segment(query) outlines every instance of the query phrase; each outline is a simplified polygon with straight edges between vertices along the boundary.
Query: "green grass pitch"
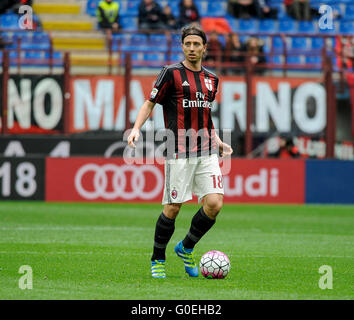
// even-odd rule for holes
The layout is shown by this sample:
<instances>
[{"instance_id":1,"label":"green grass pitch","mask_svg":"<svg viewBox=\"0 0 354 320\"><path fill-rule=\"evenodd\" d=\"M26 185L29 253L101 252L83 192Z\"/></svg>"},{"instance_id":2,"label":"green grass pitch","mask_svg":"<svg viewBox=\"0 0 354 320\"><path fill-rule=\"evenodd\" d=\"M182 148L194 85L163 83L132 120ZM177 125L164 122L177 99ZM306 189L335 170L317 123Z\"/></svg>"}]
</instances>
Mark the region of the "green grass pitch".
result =
<instances>
[{"instance_id":1,"label":"green grass pitch","mask_svg":"<svg viewBox=\"0 0 354 320\"><path fill-rule=\"evenodd\" d=\"M146 299L150 300L189 299L233 300L242 299L354 299L354 206L274 205L225 205L214 226L196 246L195 256L199 260L202 254L210 250L219 250L225 252L231 260L231 271L227 278L222 280L209 280L202 277L191 279L185 274L183 264L173 251L175 245L187 233L193 214L199 209L197 204L184 204L177 220L175 232L167 248L167 279L152 279L150 273L150 261L155 223L162 207L158 204L99 204L24 202L0 202L0 299ZM19 290L19 268L23 265L30 265L33 271L33 289ZM319 268L323 265L331 266L333 273L333 289L319 289L320 276Z\"/></svg>"}]
</instances>

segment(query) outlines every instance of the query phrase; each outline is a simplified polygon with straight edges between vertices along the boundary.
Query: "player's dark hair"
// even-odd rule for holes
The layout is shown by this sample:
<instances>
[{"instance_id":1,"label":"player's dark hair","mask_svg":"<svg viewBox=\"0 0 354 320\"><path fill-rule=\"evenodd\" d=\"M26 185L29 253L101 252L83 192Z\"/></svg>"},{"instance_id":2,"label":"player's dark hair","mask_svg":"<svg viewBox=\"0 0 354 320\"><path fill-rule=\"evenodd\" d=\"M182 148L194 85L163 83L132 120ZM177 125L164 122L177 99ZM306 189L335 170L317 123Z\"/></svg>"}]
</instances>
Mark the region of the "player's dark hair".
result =
<instances>
[{"instance_id":1,"label":"player's dark hair","mask_svg":"<svg viewBox=\"0 0 354 320\"><path fill-rule=\"evenodd\" d=\"M198 27L193 25L194 26L187 26L182 29L182 34L181 39L182 43L184 42L184 38L190 35L196 35L202 38L204 46L206 44L207 40L206 34L205 33L202 29Z\"/></svg>"}]
</instances>

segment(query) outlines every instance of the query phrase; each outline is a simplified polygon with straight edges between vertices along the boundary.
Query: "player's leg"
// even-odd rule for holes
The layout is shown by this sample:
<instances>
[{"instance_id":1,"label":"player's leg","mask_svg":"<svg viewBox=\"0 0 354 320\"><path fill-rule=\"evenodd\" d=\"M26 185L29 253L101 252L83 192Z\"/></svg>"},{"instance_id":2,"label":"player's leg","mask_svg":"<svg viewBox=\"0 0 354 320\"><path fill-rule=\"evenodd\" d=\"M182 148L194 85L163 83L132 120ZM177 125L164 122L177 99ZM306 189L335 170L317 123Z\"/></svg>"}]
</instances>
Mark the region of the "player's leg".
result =
<instances>
[{"instance_id":1,"label":"player's leg","mask_svg":"<svg viewBox=\"0 0 354 320\"><path fill-rule=\"evenodd\" d=\"M177 159L173 160L166 160L165 165L165 183L163 201L164 208L156 223L153 252L151 262L152 277L165 277L165 260L166 262L165 252L169 241L173 234L175 227L175 221L183 202L190 200L192 197L191 187L192 183L190 174L185 174L188 170L187 165L188 167L187 159Z\"/></svg>"},{"instance_id":2,"label":"player's leg","mask_svg":"<svg viewBox=\"0 0 354 320\"><path fill-rule=\"evenodd\" d=\"M182 204L166 204L156 223L155 230L154 243L153 252L151 260L153 261L158 259L161 260L165 260L165 255L166 247L169 241L172 236L175 229L175 220L179 212L180 208Z\"/></svg>"},{"instance_id":3,"label":"player's leg","mask_svg":"<svg viewBox=\"0 0 354 320\"><path fill-rule=\"evenodd\" d=\"M222 207L223 203L223 196L224 192L223 187L222 176L217 155L215 153L214 155L202 157L200 163L197 168L194 183L193 190L196 194L203 205L193 217L190 229L183 241L184 248L193 249L196 244L210 229L215 223L216 218Z\"/></svg>"},{"instance_id":4,"label":"player's leg","mask_svg":"<svg viewBox=\"0 0 354 320\"><path fill-rule=\"evenodd\" d=\"M192 219L191 225L189 230L185 238L176 245L175 250L178 256L182 258L185 266L185 270L189 275L193 277L197 277L199 273L197 265L194 258L194 247L199 241L210 229L214 225L216 217L222 206L222 194L208 194L203 198L204 202L203 206L198 210Z\"/></svg>"},{"instance_id":5,"label":"player's leg","mask_svg":"<svg viewBox=\"0 0 354 320\"><path fill-rule=\"evenodd\" d=\"M151 259L151 268L152 276L156 278L162 278L166 277L165 268L165 264L166 258L165 254L167 245L173 234L175 229L175 220L178 214L182 204L178 203L179 204L165 204L163 211L160 215L156 223L155 229L154 242L153 253Z\"/></svg>"},{"instance_id":6,"label":"player's leg","mask_svg":"<svg viewBox=\"0 0 354 320\"><path fill-rule=\"evenodd\" d=\"M186 268L186 272L193 276L198 276L198 267L197 267L193 257L193 251L194 247L199 241L211 228L215 223L216 217L220 211L223 204L223 188L221 172L217 156L213 154L212 156L202 157L195 172L193 189L201 202L202 199L203 205L196 213L193 217L190 228L185 238L177 244L175 251L183 252L185 256L184 259ZM187 268L186 261L190 263L190 268Z\"/></svg>"},{"instance_id":7,"label":"player's leg","mask_svg":"<svg viewBox=\"0 0 354 320\"><path fill-rule=\"evenodd\" d=\"M202 208L207 217L208 217L213 220L215 220L223 205L223 199L224 195L219 193L216 193L212 194L208 194L203 197L202 200L203 205Z\"/></svg>"},{"instance_id":8,"label":"player's leg","mask_svg":"<svg viewBox=\"0 0 354 320\"><path fill-rule=\"evenodd\" d=\"M203 197L203 205L196 213L192 219L191 225L189 230L186 236L182 242L184 248L188 250L192 250L199 241L212 227L215 224L216 218L222 207L223 203L223 194L213 193L215 194L208 194Z\"/></svg>"}]
</instances>

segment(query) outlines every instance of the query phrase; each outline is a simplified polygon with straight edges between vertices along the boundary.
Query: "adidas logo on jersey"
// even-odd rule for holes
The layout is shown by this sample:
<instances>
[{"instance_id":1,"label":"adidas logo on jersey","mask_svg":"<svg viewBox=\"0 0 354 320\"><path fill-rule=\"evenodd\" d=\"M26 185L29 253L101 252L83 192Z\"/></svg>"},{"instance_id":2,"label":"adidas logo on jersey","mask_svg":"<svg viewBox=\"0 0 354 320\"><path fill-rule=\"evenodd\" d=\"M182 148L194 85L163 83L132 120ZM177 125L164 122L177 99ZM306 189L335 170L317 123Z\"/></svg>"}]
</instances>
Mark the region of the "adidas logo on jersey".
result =
<instances>
[{"instance_id":1,"label":"adidas logo on jersey","mask_svg":"<svg viewBox=\"0 0 354 320\"><path fill-rule=\"evenodd\" d=\"M189 86L189 83L186 81L184 81L182 85L183 86Z\"/></svg>"}]
</instances>

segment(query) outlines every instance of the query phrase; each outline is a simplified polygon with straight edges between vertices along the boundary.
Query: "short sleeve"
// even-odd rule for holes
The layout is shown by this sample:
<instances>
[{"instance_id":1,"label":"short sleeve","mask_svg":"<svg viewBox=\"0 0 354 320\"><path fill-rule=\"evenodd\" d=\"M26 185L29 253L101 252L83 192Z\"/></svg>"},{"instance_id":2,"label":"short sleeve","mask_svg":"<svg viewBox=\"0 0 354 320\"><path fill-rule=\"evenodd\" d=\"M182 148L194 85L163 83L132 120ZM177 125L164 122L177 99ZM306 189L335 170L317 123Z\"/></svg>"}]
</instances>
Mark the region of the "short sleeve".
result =
<instances>
[{"instance_id":1,"label":"short sleeve","mask_svg":"<svg viewBox=\"0 0 354 320\"><path fill-rule=\"evenodd\" d=\"M215 98L218 88L219 79L217 77L215 78L214 89L212 97L212 101L216 100L215 99Z\"/></svg>"},{"instance_id":2,"label":"short sleeve","mask_svg":"<svg viewBox=\"0 0 354 320\"><path fill-rule=\"evenodd\" d=\"M172 80L170 69L168 67L164 67L159 74L152 90L150 94L149 100L152 102L157 103L161 103L164 99L167 93L170 88Z\"/></svg>"}]
</instances>

